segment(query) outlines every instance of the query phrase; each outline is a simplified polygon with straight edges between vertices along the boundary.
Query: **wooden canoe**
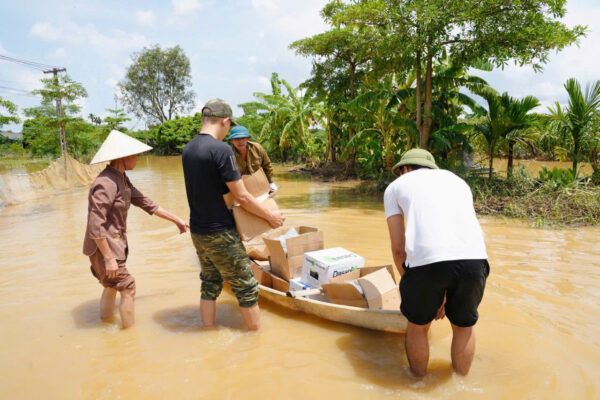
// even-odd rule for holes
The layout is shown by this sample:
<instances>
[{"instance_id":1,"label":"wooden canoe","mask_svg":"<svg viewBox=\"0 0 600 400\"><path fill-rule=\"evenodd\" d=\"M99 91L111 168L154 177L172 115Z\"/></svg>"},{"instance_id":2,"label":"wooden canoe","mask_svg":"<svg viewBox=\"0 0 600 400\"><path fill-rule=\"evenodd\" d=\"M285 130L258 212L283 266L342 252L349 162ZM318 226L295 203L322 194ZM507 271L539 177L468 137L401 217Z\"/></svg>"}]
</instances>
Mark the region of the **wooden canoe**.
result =
<instances>
[{"instance_id":1,"label":"wooden canoe","mask_svg":"<svg viewBox=\"0 0 600 400\"><path fill-rule=\"evenodd\" d=\"M335 304L311 299L304 297L289 297L284 293L259 284L259 294L261 298L290 310L304 312L327 320L374 330L399 333L403 333L406 331L407 321L400 311L367 309Z\"/></svg>"}]
</instances>

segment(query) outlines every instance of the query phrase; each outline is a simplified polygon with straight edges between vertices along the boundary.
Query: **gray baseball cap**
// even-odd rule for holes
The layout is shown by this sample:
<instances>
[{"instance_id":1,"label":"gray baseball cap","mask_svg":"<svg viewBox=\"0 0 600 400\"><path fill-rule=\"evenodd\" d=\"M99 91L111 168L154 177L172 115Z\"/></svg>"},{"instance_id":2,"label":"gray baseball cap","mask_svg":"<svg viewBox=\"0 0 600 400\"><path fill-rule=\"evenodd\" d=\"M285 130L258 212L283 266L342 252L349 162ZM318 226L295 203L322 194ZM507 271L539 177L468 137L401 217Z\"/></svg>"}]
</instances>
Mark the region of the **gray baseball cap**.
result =
<instances>
[{"instance_id":1,"label":"gray baseball cap","mask_svg":"<svg viewBox=\"0 0 600 400\"><path fill-rule=\"evenodd\" d=\"M202 109L202 117L212 117L229 118L231 121L233 126L238 126L237 122L233 118L232 110L230 105L223 100L216 98L218 99L213 99L207 102Z\"/></svg>"}]
</instances>

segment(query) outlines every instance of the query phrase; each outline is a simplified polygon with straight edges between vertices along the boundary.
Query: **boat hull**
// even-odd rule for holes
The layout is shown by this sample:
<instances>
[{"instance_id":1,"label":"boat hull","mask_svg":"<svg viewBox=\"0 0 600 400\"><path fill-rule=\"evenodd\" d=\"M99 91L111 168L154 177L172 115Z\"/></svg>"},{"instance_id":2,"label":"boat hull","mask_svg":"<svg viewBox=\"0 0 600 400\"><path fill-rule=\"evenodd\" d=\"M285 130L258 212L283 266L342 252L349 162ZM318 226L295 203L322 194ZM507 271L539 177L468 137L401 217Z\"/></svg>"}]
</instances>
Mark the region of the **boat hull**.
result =
<instances>
[{"instance_id":1,"label":"boat hull","mask_svg":"<svg viewBox=\"0 0 600 400\"><path fill-rule=\"evenodd\" d=\"M284 293L259 284L259 293L261 298L290 310L297 311L301 311L327 320L369 329L388 332L400 333L404 333L406 330L407 321L400 311L388 310L379 310L360 308L334 304L306 298L293 298L288 296Z\"/></svg>"}]
</instances>

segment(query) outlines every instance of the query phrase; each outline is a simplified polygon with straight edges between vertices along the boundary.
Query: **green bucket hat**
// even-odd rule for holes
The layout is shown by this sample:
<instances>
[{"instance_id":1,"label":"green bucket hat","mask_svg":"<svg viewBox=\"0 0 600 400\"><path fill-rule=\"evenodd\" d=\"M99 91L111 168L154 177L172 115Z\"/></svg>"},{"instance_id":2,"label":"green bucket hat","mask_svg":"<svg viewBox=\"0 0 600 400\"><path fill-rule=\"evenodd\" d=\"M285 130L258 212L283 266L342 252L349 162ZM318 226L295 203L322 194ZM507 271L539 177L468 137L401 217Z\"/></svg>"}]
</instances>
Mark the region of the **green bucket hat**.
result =
<instances>
[{"instance_id":1,"label":"green bucket hat","mask_svg":"<svg viewBox=\"0 0 600 400\"><path fill-rule=\"evenodd\" d=\"M202 117L213 117L228 118L231 120L233 127L238 125L233 118L232 110L229 104L223 100L217 98L207 102L202 109Z\"/></svg>"},{"instance_id":2,"label":"green bucket hat","mask_svg":"<svg viewBox=\"0 0 600 400\"><path fill-rule=\"evenodd\" d=\"M432 154L426 150L422 149L411 149L404 153L401 159L397 164L393 166L392 171L395 175L400 175L400 170L402 166L407 165L417 165L434 169L439 169Z\"/></svg>"}]
</instances>

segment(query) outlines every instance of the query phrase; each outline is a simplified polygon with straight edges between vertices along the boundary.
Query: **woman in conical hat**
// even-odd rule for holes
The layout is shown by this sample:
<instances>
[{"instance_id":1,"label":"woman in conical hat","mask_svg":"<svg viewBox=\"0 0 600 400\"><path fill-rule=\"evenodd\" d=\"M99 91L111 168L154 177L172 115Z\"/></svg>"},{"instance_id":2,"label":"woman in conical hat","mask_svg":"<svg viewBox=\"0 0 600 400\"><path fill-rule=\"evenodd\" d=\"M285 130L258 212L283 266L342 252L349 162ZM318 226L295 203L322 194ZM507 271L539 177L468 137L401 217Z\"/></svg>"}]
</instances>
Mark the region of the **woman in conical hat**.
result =
<instances>
[{"instance_id":1,"label":"woman in conical hat","mask_svg":"<svg viewBox=\"0 0 600 400\"><path fill-rule=\"evenodd\" d=\"M131 204L140 208L149 214L157 216L175 223L182 234L190 227L182 219L165 210L145 196L132 185L124 171L134 169L137 162L137 155L153 148L121 132L113 130L104 142L90 164L109 162L106 168L99 174L90 187L88 198L88 213L87 226L82 253L90 257L92 273L104 288L100 303L100 314L103 321L112 318L117 291L121 298L119 309L123 328L131 327L134 322L135 279L129 273L126 267L128 252L126 225L127 213Z\"/></svg>"}]
</instances>

